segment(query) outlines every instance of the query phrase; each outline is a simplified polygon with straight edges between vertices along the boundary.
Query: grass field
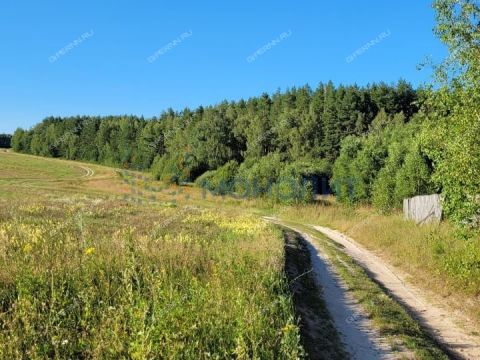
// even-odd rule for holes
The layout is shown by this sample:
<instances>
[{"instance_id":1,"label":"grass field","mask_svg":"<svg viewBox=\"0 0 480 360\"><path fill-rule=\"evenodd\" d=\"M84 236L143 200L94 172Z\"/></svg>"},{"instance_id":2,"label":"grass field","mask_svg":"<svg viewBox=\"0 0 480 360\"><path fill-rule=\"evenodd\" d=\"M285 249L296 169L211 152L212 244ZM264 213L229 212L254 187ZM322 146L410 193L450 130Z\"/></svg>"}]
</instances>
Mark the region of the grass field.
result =
<instances>
[{"instance_id":1,"label":"grass field","mask_svg":"<svg viewBox=\"0 0 480 360\"><path fill-rule=\"evenodd\" d=\"M87 178L88 171L72 163L1 152L0 207L0 359L85 358L177 358L186 359L234 357L238 358L295 359L303 355L297 322L283 269L284 264L283 239L280 231L240 209L208 210L162 202L136 203L117 199L125 192L122 182L112 169L92 165L87 167L96 174Z\"/></svg>"}]
</instances>

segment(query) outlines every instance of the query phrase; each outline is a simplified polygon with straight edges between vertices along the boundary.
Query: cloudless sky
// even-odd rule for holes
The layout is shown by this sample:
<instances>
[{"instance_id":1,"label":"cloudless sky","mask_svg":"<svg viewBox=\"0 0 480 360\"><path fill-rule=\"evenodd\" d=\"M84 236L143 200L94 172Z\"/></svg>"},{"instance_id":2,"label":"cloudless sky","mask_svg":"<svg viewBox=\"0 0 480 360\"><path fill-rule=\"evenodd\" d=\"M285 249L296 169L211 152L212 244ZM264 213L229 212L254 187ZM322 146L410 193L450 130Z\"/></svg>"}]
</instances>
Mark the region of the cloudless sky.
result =
<instances>
[{"instance_id":1,"label":"cloudless sky","mask_svg":"<svg viewBox=\"0 0 480 360\"><path fill-rule=\"evenodd\" d=\"M308 83L314 89L320 81L363 85L378 81L394 82L402 78L417 86L430 80L430 70L417 71L417 65L428 56L439 62L445 55L445 50L432 31L435 23L430 1L408 0L331 1L317 0L278 1L254 0L233 1L87 0L77 1L1 0L0 5L0 42L2 49L0 59L0 132L13 132L16 127L29 128L47 116L135 114L147 117L156 116L169 107L176 110L217 103L225 99L236 100ZM347 63L346 58L364 45L378 37L383 31L391 34ZM285 31L290 35L250 62L246 59ZM84 33L91 33L90 37L73 47L54 62L49 61L58 51L72 43ZM186 32L192 34L167 50L165 47ZM163 48L162 52L152 64L146 59Z\"/></svg>"}]
</instances>

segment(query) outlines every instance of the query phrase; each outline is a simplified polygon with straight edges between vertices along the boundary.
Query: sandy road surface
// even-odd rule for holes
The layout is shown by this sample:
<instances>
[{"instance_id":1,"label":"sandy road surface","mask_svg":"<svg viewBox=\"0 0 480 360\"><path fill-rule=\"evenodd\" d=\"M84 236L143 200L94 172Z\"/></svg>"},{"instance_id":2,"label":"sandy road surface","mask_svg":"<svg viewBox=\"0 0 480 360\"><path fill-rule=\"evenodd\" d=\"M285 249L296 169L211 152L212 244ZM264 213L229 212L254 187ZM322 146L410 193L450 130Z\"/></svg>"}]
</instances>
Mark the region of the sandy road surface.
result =
<instances>
[{"instance_id":1,"label":"sandy road surface","mask_svg":"<svg viewBox=\"0 0 480 360\"><path fill-rule=\"evenodd\" d=\"M289 228L302 236L306 241L310 254L315 278L319 286L323 290L321 294L324 300L329 313L340 335L346 351L349 353L351 359L395 359L399 354L394 352L382 337L373 328L370 321L363 312L361 307L349 292L347 287L337 274L328 257L315 243L308 234L304 233L297 229L279 222L278 219L265 217L266 220Z\"/></svg>"},{"instance_id":2,"label":"sandy road surface","mask_svg":"<svg viewBox=\"0 0 480 360\"><path fill-rule=\"evenodd\" d=\"M463 359L480 359L480 336L472 335L474 331L479 331L479 329L466 329L459 325L460 319L455 319L455 314L427 300L420 290L407 282L404 275L392 270L385 262L353 240L337 231L322 226L311 226L316 230L342 246L344 251L366 270L372 278L383 286L394 298L405 306L416 320L437 340L452 357Z\"/></svg>"}]
</instances>

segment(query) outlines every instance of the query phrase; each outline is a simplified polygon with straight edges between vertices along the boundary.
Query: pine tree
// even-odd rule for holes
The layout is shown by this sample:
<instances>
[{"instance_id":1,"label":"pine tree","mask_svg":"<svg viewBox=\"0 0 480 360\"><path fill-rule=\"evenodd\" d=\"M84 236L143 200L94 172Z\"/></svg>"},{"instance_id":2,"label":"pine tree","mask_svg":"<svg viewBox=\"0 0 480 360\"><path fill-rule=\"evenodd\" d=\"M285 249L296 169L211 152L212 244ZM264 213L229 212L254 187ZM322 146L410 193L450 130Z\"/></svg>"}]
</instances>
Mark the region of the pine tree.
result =
<instances>
[{"instance_id":1,"label":"pine tree","mask_svg":"<svg viewBox=\"0 0 480 360\"><path fill-rule=\"evenodd\" d=\"M325 88L325 96L323 118L324 139L322 145L322 152L324 157L331 161L333 161L337 156L339 148L341 133L340 135L341 129L340 124L337 119L337 100L338 100L335 88L332 82L329 82Z\"/></svg>"}]
</instances>

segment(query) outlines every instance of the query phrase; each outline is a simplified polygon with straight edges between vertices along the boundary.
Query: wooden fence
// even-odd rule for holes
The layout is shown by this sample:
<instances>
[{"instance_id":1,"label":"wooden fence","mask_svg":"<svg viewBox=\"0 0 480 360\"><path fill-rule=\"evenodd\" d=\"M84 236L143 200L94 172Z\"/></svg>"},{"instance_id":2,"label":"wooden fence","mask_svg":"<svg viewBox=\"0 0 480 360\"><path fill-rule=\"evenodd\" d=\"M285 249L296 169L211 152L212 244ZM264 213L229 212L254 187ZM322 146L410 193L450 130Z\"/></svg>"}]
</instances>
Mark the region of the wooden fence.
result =
<instances>
[{"instance_id":1,"label":"wooden fence","mask_svg":"<svg viewBox=\"0 0 480 360\"><path fill-rule=\"evenodd\" d=\"M404 199L403 203L403 207L404 215L406 219L415 221L418 224L423 224L431 222L440 222L442 217L442 209L440 196L437 194L432 195L428 195L418 196L412 198Z\"/></svg>"}]
</instances>

